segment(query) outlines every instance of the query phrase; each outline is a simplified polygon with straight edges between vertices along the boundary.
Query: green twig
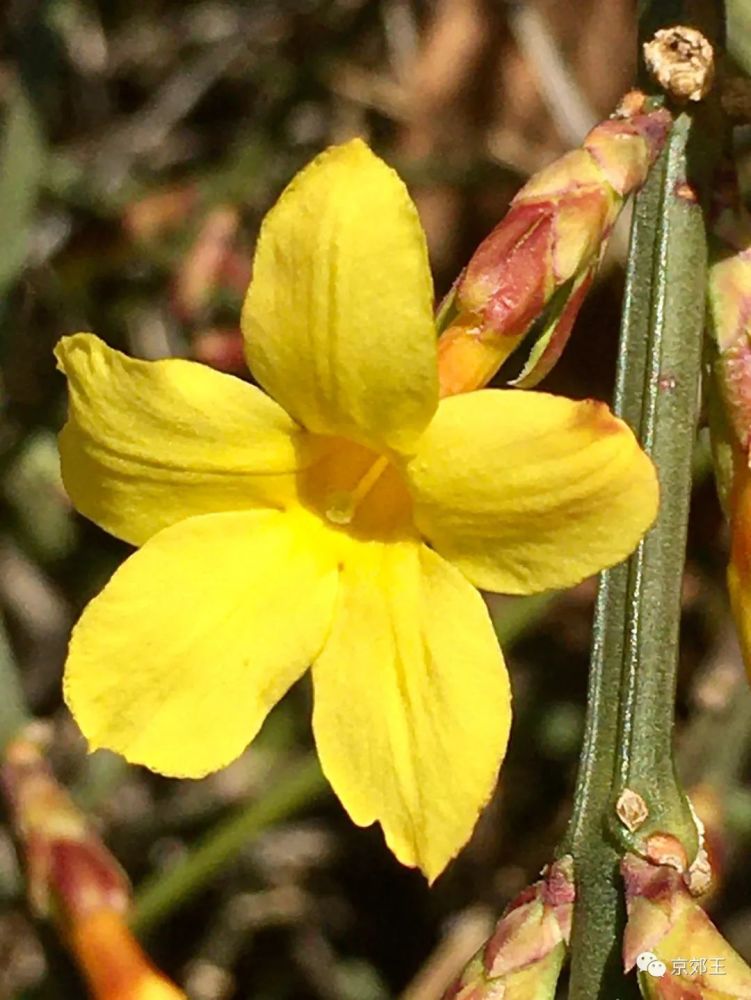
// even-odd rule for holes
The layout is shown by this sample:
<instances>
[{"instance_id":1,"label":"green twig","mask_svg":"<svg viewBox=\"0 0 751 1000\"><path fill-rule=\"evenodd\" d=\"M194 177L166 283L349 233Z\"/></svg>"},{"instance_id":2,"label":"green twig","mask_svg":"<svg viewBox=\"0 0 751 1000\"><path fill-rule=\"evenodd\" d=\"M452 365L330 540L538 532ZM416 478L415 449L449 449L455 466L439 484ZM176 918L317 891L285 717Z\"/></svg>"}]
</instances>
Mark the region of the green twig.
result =
<instances>
[{"instance_id":1,"label":"green twig","mask_svg":"<svg viewBox=\"0 0 751 1000\"><path fill-rule=\"evenodd\" d=\"M571 1000L638 997L635 982L624 979L619 954L625 918L618 864L625 850L643 850L648 835L659 830L679 837L690 860L698 849L696 828L674 771L672 738L683 567L697 411L706 266L706 240L698 193L706 184L714 142L703 112L680 114L662 156L636 203L621 339L616 408L635 430L657 467L662 495L658 521L629 561L604 575L598 597L586 732L572 822L563 849L574 854L577 879L577 898L572 943ZM646 820L632 833L617 817L616 803L626 789L640 795L648 811Z\"/></svg>"},{"instance_id":2,"label":"green twig","mask_svg":"<svg viewBox=\"0 0 751 1000\"><path fill-rule=\"evenodd\" d=\"M320 796L328 786L314 755L292 765L281 775L261 798L242 807L210 831L176 866L145 881L136 892L133 919L134 928L141 933L148 931L199 891L246 846L251 839L273 824L285 819Z\"/></svg>"}]
</instances>

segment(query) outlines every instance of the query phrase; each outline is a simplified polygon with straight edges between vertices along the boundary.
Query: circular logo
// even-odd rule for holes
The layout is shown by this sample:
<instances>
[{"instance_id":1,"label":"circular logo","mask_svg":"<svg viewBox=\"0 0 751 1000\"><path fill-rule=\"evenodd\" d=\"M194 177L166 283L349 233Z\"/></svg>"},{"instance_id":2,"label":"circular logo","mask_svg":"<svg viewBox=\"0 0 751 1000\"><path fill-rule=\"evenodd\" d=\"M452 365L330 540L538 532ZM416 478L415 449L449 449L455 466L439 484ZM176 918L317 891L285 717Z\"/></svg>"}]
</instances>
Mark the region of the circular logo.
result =
<instances>
[{"instance_id":1,"label":"circular logo","mask_svg":"<svg viewBox=\"0 0 751 1000\"><path fill-rule=\"evenodd\" d=\"M639 971L646 973L655 978L660 978L664 976L667 970L666 965L653 952L641 952L636 959L636 964Z\"/></svg>"}]
</instances>

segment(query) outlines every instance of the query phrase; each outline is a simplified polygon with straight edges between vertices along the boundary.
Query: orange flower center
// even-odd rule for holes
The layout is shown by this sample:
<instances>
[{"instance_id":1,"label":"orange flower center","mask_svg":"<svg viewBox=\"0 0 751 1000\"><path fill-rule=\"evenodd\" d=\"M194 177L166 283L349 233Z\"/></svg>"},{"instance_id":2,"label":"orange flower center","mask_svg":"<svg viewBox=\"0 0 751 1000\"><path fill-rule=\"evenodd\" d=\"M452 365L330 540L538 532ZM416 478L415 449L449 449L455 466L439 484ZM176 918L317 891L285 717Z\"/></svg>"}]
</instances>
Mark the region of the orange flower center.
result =
<instances>
[{"instance_id":1,"label":"orange flower center","mask_svg":"<svg viewBox=\"0 0 751 1000\"><path fill-rule=\"evenodd\" d=\"M319 460L301 474L300 493L303 502L331 525L359 536L374 538L390 537L407 532L412 524L412 503L404 477L392 459L344 438L319 438L321 453Z\"/></svg>"}]
</instances>

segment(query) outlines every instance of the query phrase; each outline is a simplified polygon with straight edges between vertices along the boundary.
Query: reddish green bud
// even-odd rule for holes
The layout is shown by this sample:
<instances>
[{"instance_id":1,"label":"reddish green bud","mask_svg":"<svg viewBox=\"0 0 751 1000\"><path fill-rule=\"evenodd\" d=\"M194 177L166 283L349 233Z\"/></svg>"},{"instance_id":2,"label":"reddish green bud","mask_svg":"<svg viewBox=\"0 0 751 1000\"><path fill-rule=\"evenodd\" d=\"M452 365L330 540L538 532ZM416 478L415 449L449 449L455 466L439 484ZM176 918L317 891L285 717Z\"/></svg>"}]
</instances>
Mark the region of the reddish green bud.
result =
<instances>
[{"instance_id":1,"label":"reddish green bud","mask_svg":"<svg viewBox=\"0 0 751 1000\"><path fill-rule=\"evenodd\" d=\"M726 809L726 796L710 781L704 781L689 788L689 800L702 829L702 845L705 853L707 869L711 874L711 878L704 889L689 887L693 895L699 895L704 906L714 899L726 873L729 851ZM706 686L716 690L716 682L713 678Z\"/></svg>"},{"instance_id":2,"label":"reddish green bud","mask_svg":"<svg viewBox=\"0 0 751 1000\"><path fill-rule=\"evenodd\" d=\"M614 191L624 198L644 184L649 170L662 149L672 122L671 115L664 109L657 109L650 112L645 111L643 94L633 92L625 98L617 115L595 127L584 140L583 146L591 155Z\"/></svg>"},{"instance_id":3,"label":"reddish green bud","mask_svg":"<svg viewBox=\"0 0 751 1000\"><path fill-rule=\"evenodd\" d=\"M162 238L167 234L186 225L199 200L199 193L193 184L169 188L146 196L131 202L124 208L122 219L124 229L129 238L139 243L152 243Z\"/></svg>"},{"instance_id":4,"label":"reddish green bud","mask_svg":"<svg viewBox=\"0 0 751 1000\"><path fill-rule=\"evenodd\" d=\"M240 223L239 212L233 206L218 206L208 213L202 222L191 247L183 259L176 273L173 287L172 304L177 317L184 321L193 321L203 315L220 291L231 291L239 295L246 289L250 276L250 266L244 254L239 254L237 248L237 237Z\"/></svg>"},{"instance_id":5,"label":"reddish green bud","mask_svg":"<svg viewBox=\"0 0 751 1000\"><path fill-rule=\"evenodd\" d=\"M501 997L505 1000L552 1000L569 941L575 892L574 888L571 857L565 857L551 865L541 880L526 889L511 903L496 926L494 933L466 967L461 976L444 995L443 1000L494 1000Z\"/></svg>"},{"instance_id":6,"label":"reddish green bud","mask_svg":"<svg viewBox=\"0 0 751 1000\"><path fill-rule=\"evenodd\" d=\"M192 354L195 359L219 370L233 374L244 374L247 370L247 362L245 358L245 346L240 328L228 327L212 327L198 332L194 335L192 343Z\"/></svg>"},{"instance_id":7,"label":"reddish green bud","mask_svg":"<svg viewBox=\"0 0 751 1000\"><path fill-rule=\"evenodd\" d=\"M749 451L751 444L751 220L739 207L723 207L716 220L708 278L707 325L709 335L706 352L708 377L706 383L707 405L716 479L720 497L731 527L731 549L727 577L732 609L747 670L751 674L751 461ZM726 201L735 202L734 189L730 188L728 192L719 191Z\"/></svg>"},{"instance_id":8,"label":"reddish green bud","mask_svg":"<svg viewBox=\"0 0 751 1000\"><path fill-rule=\"evenodd\" d=\"M529 386L540 380L560 356L625 198L645 181L647 173L664 143L672 119L665 109L645 111L643 94L626 100L619 115L595 127L579 149L569 152L533 177L516 195L504 219L479 246L453 290L446 312L448 324L439 344L439 365L444 396L486 384L542 314L547 314L533 356L515 384Z\"/></svg>"},{"instance_id":9,"label":"reddish green bud","mask_svg":"<svg viewBox=\"0 0 751 1000\"><path fill-rule=\"evenodd\" d=\"M153 966L132 935L122 915L110 910L102 910L87 917L75 925L70 936L70 945L88 985L92 1000L187 1000L187 996Z\"/></svg>"},{"instance_id":10,"label":"reddish green bud","mask_svg":"<svg viewBox=\"0 0 751 1000\"><path fill-rule=\"evenodd\" d=\"M0 780L9 805L10 819L26 862L28 891L31 907L40 916L54 919L88 986L88 995L94 1000L187 1000L186 995L153 966L131 933L127 921L131 887L122 869L95 833L87 819L56 780L44 756L40 724L33 723L7 746L0 771Z\"/></svg>"},{"instance_id":11,"label":"reddish green bud","mask_svg":"<svg viewBox=\"0 0 751 1000\"><path fill-rule=\"evenodd\" d=\"M654 864L634 855L627 855L621 866L625 884L628 918L623 947L624 968L627 973L636 967L642 996L651 1000L751 1000L751 970L723 938L689 891L680 872L670 866Z\"/></svg>"},{"instance_id":12,"label":"reddish green bud","mask_svg":"<svg viewBox=\"0 0 751 1000\"><path fill-rule=\"evenodd\" d=\"M715 242L711 245L707 292L707 326L712 346L710 356L713 378L713 389L719 393L725 413L736 442L744 450L748 449L751 432L751 220L746 215L727 210L721 213L714 228Z\"/></svg>"},{"instance_id":13,"label":"reddish green bud","mask_svg":"<svg viewBox=\"0 0 751 1000\"><path fill-rule=\"evenodd\" d=\"M101 909L125 912L129 899L129 883L121 868L103 844L84 816L56 780L45 758L40 744L38 727L32 725L7 747L0 775L5 794L10 806L10 819L25 856L30 904L39 917L58 917L63 926L68 926Z\"/></svg>"}]
</instances>

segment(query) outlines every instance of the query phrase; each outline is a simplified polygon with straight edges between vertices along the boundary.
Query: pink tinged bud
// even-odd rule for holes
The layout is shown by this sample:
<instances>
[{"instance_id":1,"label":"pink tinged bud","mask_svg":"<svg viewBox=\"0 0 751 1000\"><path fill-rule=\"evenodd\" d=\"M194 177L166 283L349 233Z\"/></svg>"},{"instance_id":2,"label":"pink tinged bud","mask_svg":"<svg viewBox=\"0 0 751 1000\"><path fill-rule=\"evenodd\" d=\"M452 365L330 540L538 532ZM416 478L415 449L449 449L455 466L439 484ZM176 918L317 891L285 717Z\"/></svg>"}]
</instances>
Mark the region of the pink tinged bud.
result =
<instances>
[{"instance_id":1,"label":"pink tinged bud","mask_svg":"<svg viewBox=\"0 0 751 1000\"><path fill-rule=\"evenodd\" d=\"M57 916L65 926L102 908L125 913L129 898L129 884L125 874L53 775L32 730L14 740L7 748L0 776L10 807L11 821L25 855L30 904L37 914L44 917Z\"/></svg>"},{"instance_id":2,"label":"pink tinged bud","mask_svg":"<svg viewBox=\"0 0 751 1000\"><path fill-rule=\"evenodd\" d=\"M92 1000L187 1000L187 996L153 966L132 935L122 915L104 910L91 915L77 923L70 934L70 945L79 966L87 982Z\"/></svg>"},{"instance_id":3,"label":"pink tinged bud","mask_svg":"<svg viewBox=\"0 0 751 1000\"><path fill-rule=\"evenodd\" d=\"M147 196L131 203L125 208L122 220L125 231L132 240L140 242L153 242L163 237L168 233L185 225L189 216L198 203L198 192L193 185L179 186Z\"/></svg>"},{"instance_id":4,"label":"pink tinged bud","mask_svg":"<svg viewBox=\"0 0 751 1000\"><path fill-rule=\"evenodd\" d=\"M723 243L714 250L708 278L708 316L709 332L720 353L724 353L741 339L746 338L751 330L751 247L747 244L745 249L732 249L729 244Z\"/></svg>"},{"instance_id":5,"label":"pink tinged bud","mask_svg":"<svg viewBox=\"0 0 751 1000\"><path fill-rule=\"evenodd\" d=\"M469 313L477 315L483 328L496 336L511 337L526 331L559 287L572 278L584 263L590 263L599 250L603 233L613 225L615 198L611 188L603 187L601 175L588 153L577 149L535 176L515 197L505 218L477 249L456 287L456 310L460 316Z\"/></svg>"},{"instance_id":6,"label":"pink tinged bud","mask_svg":"<svg viewBox=\"0 0 751 1000\"><path fill-rule=\"evenodd\" d=\"M703 844L706 854L706 863L712 877L710 882L700 896L704 905L714 899L726 873L729 851L728 836L726 830L726 809L725 796L711 782L702 782L689 789L689 798L693 809L703 829ZM692 894L696 894L691 887Z\"/></svg>"},{"instance_id":7,"label":"pink tinged bud","mask_svg":"<svg viewBox=\"0 0 751 1000\"><path fill-rule=\"evenodd\" d=\"M575 197L562 199L556 216L555 231L555 243L553 255L553 269L556 287L560 287L569 280L581 275L583 269L597 263L605 240L609 235L622 205L622 201L603 188L583 192Z\"/></svg>"},{"instance_id":8,"label":"pink tinged bud","mask_svg":"<svg viewBox=\"0 0 751 1000\"><path fill-rule=\"evenodd\" d=\"M742 467L748 465L748 452L751 441L751 255L750 236L745 220L725 211L719 218L717 227L723 242L714 247L714 260L710 267L708 279L707 322L709 337L707 352L710 376L707 382L708 411L716 477L723 505L732 516L733 497L738 495L736 479Z\"/></svg>"},{"instance_id":9,"label":"pink tinged bud","mask_svg":"<svg viewBox=\"0 0 751 1000\"><path fill-rule=\"evenodd\" d=\"M662 149L672 123L672 118L667 110L660 108L648 113L637 114L626 118L613 118L595 127L584 140L583 146L592 155L611 186L621 197L625 197L644 183L648 172Z\"/></svg>"},{"instance_id":10,"label":"pink tinged bud","mask_svg":"<svg viewBox=\"0 0 751 1000\"><path fill-rule=\"evenodd\" d=\"M475 389L489 380L547 308L553 314L544 319L544 342L519 379L529 386L546 374L561 354L625 197L645 181L647 173L663 144L672 119L664 109L643 113L644 97L632 99L626 111L634 116L615 118L600 124L586 137L583 147L568 153L531 178L513 200L506 216L480 245L456 284L452 298L452 318L439 346L439 366L443 395ZM476 350L466 344L475 338L481 344Z\"/></svg>"},{"instance_id":11,"label":"pink tinged bud","mask_svg":"<svg viewBox=\"0 0 751 1000\"><path fill-rule=\"evenodd\" d=\"M553 238L551 205L545 203L537 204L518 203L515 199L503 221L479 246L458 283L456 291L456 308L461 316L467 313L478 316L480 328L498 336L511 337L525 331L541 310L555 287L552 270Z\"/></svg>"},{"instance_id":12,"label":"pink tinged bud","mask_svg":"<svg viewBox=\"0 0 751 1000\"><path fill-rule=\"evenodd\" d=\"M192 320L205 310L219 290L228 286L227 277L232 275L232 285L237 287L237 269L235 244L240 220L236 208L226 206L216 208L207 215L202 224L192 246L182 262L175 277L173 295L173 307L178 317L184 320ZM232 290L240 292L245 288L249 274L248 264L242 272L243 285Z\"/></svg>"},{"instance_id":13,"label":"pink tinged bud","mask_svg":"<svg viewBox=\"0 0 751 1000\"><path fill-rule=\"evenodd\" d=\"M715 372L731 426L738 444L744 451L748 450L751 437L751 345L747 335L743 334L716 359Z\"/></svg>"},{"instance_id":14,"label":"pink tinged bud","mask_svg":"<svg viewBox=\"0 0 751 1000\"><path fill-rule=\"evenodd\" d=\"M628 918L623 947L624 968L627 973L636 967L643 996L656 1000L700 1000L751 1000L751 970L723 938L690 893L680 872L670 866L656 865L634 855L627 855L622 863Z\"/></svg>"},{"instance_id":15,"label":"pink tinged bud","mask_svg":"<svg viewBox=\"0 0 751 1000\"><path fill-rule=\"evenodd\" d=\"M731 350L729 358L723 358L712 344L707 343L706 350L709 377L706 381L706 403L715 479L721 504L726 517L733 521L733 512L741 492L740 480L748 466L748 441L743 419L737 408L732 412L729 402L734 396L731 387L732 383L725 385L726 367L734 364Z\"/></svg>"},{"instance_id":16,"label":"pink tinged bud","mask_svg":"<svg viewBox=\"0 0 751 1000\"><path fill-rule=\"evenodd\" d=\"M576 281L571 290L561 297L562 309L552 308L547 324L537 340L521 373L511 384L520 388L529 388L540 382L553 368L559 359L569 339L578 312L594 279L595 269L593 268Z\"/></svg>"},{"instance_id":17,"label":"pink tinged bud","mask_svg":"<svg viewBox=\"0 0 751 1000\"><path fill-rule=\"evenodd\" d=\"M225 328L215 327L199 331L193 338L192 352L195 359L221 371L236 374L244 373L247 369L247 363L245 359L245 346L240 328Z\"/></svg>"},{"instance_id":18,"label":"pink tinged bud","mask_svg":"<svg viewBox=\"0 0 751 1000\"><path fill-rule=\"evenodd\" d=\"M747 670L751 676L751 473L749 469L751 441L751 221L745 213L724 209L718 216L714 229L718 242L713 249L714 260L709 271L707 321L710 338L707 353L710 375L707 384L708 411L716 479L723 506L730 519L731 543L727 579L731 605Z\"/></svg>"},{"instance_id":19,"label":"pink tinged bud","mask_svg":"<svg viewBox=\"0 0 751 1000\"><path fill-rule=\"evenodd\" d=\"M724 209L717 218L714 229L716 241L712 247L712 258L708 275L707 304L707 325L712 347L709 353L712 377L710 389L719 395L729 424L735 435L737 444L744 450L748 448L751 419L751 222L745 214Z\"/></svg>"},{"instance_id":20,"label":"pink tinged bud","mask_svg":"<svg viewBox=\"0 0 751 1000\"><path fill-rule=\"evenodd\" d=\"M9 805L10 819L26 860L29 900L38 916L54 918L87 983L92 1000L187 1000L186 995L156 969L141 949L126 924L131 890L126 875L95 833L84 816L56 780L43 755L38 724L32 724L6 748L0 778Z\"/></svg>"},{"instance_id":21,"label":"pink tinged bud","mask_svg":"<svg viewBox=\"0 0 751 1000\"><path fill-rule=\"evenodd\" d=\"M504 338L501 342L492 334L485 332L480 324L473 324L471 316L460 323L455 323L442 334L438 342L438 365L440 384L440 395L444 397L472 390L487 384L501 365L513 353L525 334Z\"/></svg>"},{"instance_id":22,"label":"pink tinged bud","mask_svg":"<svg viewBox=\"0 0 751 1000\"><path fill-rule=\"evenodd\" d=\"M444 995L445 1000L552 1000L569 941L574 899L571 858L564 858L551 866L543 879L523 891L507 909L489 940L470 962L458 980Z\"/></svg>"}]
</instances>

